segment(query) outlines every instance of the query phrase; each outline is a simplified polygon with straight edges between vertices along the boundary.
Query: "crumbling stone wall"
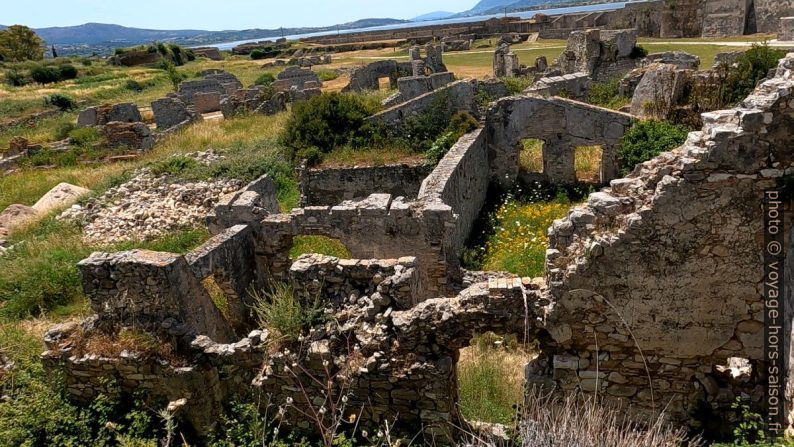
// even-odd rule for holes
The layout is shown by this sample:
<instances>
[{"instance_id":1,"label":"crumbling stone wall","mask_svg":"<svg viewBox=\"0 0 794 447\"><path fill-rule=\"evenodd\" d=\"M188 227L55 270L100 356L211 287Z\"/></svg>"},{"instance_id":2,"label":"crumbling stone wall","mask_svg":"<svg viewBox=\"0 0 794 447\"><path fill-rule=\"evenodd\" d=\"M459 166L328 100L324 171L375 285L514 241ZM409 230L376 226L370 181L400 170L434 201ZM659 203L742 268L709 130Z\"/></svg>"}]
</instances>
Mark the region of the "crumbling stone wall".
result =
<instances>
[{"instance_id":1,"label":"crumbling stone wall","mask_svg":"<svg viewBox=\"0 0 794 447\"><path fill-rule=\"evenodd\" d=\"M301 206L335 205L347 200L357 200L365 198L374 192L387 193L397 197L403 197L410 200L416 198L423 180L427 176L429 169L422 164L407 164L376 166L369 166L342 168L301 168L298 173L301 196Z\"/></svg>"},{"instance_id":2,"label":"crumbling stone wall","mask_svg":"<svg viewBox=\"0 0 794 447\"><path fill-rule=\"evenodd\" d=\"M556 222L551 229L546 278L551 298L557 304L546 324L559 347L551 363L555 377L564 389L579 387L595 391L595 381L578 380L600 377L601 393L631 399L637 407L649 409L664 402L668 413L682 418L700 401L706 401L715 409L726 408L740 388L720 377L716 365L725 365L729 357L749 358L753 367L749 393L754 403L760 403L764 373L762 358L763 306L761 292L764 280L761 262L763 218L760 208L764 189L773 187L794 165L788 137L794 125L791 97L794 86L794 53L781 62L775 78L766 81L735 109L704 114L704 129L691 133L685 145L641 165L628 178L613 181L610 188L590 196L587 205L574 209L566 219ZM595 363L597 344L600 361Z\"/></svg>"},{"instance_id":3,"label":"crumbling stone wall","mask_svg":"<svg viewBox=\"0 0 794 447\"><path fill-rule=\"evenodd\" d=\"M367 118L369 123L380 123L390 126L399 126L402 121L409 116L417 116L439 101L447 103L444 109L450 117L457 112L465 111L477 116L479 111L475 99L477 81L461 80L449 84L431 92L424 94L405 102L391 107Z\"/></svg>"},{"instance_id":4,"label":"crumbling stone wall","mask_svg":"<svg viewBox=\"0 0 794 447\"><path fill-rule=\"evenodd\" d=\"M453 73L449 72L442 72L429 75L430 76L421 75L399 78L397 82L398 92L383 101L383 105L387 107L393 106L433 91L449 84L455 81L455 77Z\"/></svg>"},{"instance_id":5,"label":"crumbling stone wall","mask_svg":"<svg viewBox=\"0 0 794 447\"><path fill-rule=\"evenodd\" d=\"M79 114L77 124L82 127L97 126L102 126L114 121L119 122L133 123L143 121L140 113L136 105L132 103L120 103L112 105L107 104L82 110Z\"/></svg>"},{"instance_id":6,"label":"crumbling stone wall","mask_svg":"<svg viewBox=\"0 0 794 447\"><path fill-rule=\"evenodd\" d=\"M219 341L230 341L233 337L233 331L211 300L207 292L193 274L188 263L184 257L172 254L138 250L113 254L95 253L78 264L85 292L90 298L92 310L98 315L98 325L106 328L119 327L133 327L145 329L154 333L180 337L192 334L205 334Z\"/></svg>"},{"instance_id":7,"label":"crumbling stone wall","mask_svg":"<svg viewBox=\"0 0 794 447\"><path fill-rule=\"evenodd\" d=\"M590 29L585 31L575 31L570 34L565 49L554 65L562 70L562 74L587 73L596 81L607 81L618 76L622 77L626 73L636 67L636 60L633 56L637 40L637 29L621 30L610 30Z\"/></svg>"},{"instance_id":8,"label":"crumbling stone wall","mask_svg":"<svg viewBox=\"0 0 794 447\"><path fill-rule=\"evenodd\" d=\"M522 139L533 138L543 140L543 176L545 180L554 183L576 183L576 174L574 166L575 147L600 145L603 150L600 179L603 184L617 177L617 152L622 138L631 123L631 115L571 100L555 97L548 99L538 96L523 96L502 99L494 104L487 114L486 127L489 150L489 163L492 181L508 187L517 177L519 168L519 146Z\"/></svg>"},{"instance_id":9,"label":"crumbling stone wall","mask_svg":"<svg viewBox=\"0 0 794 447\"><path fill-rule=\"evenodd\" d=\"M355 69L350 76L350 83L345 87L343 91L359 92L370 90L380 90L380 78L389 78L390 84L390 88L397 88L397 80L402 77L413 76L413 70L410 62L404 63L399 63L394 60L383 60L374 62L366 66Z\"/></svg>"},{"instance_id":10,"label":"crumbling stone wall","mask_svg":"<svg viewBox=\"0 0 794 447\"><path fill-rule=\"evenodd\" d=\"M533 322L545 313L548 304L528 280L495 280L474 285L453 298L439 298L416 304L416 294L420 287L416 258L376 260L342 260L309 254L291 265L288 281L296 287L297 297L314 300L317 296L334 317L320 324L304 340L273 349L275 341L267 330L256 330L235 343L220 344L205 336L197 336L182 354L187 357L180 363L128 352L117 358L92 355L73 355L76 344L68 342L75 326L61 325L50 330L46 337L48 350L42 358L47 369L60 372L66 379L67 391L79 400L89 401L100 393L113 392L106 384L116 382L125 393L140 392L174 403L181 399L176 416L203 436L212 431L223 403L259 391L270 396L270 402L286 409L286 423L293 427L317 430L301 413L327 405L320 396L336 399L346 395L345 420L351 413L359 416L359 428L376 431L384 419L394 423L393 432L413 436L423 427L424 436L445 442L454 439L458 427L468 427L457 409L457 380L455 367L460 349L468 345L474 332L494 331L535 336L540 330ZM323 385L332 376L331 388Z\"/></svg>"},{"instance_id":11,"label":"crumbling stone wall","mask_svg":"<svg viewBox=\"0 0 794 447\"><path fill-rule=\"evenodd\" d=\"M544 96L555 96L565 94L570 95L575 99L583 100L587 98L592 80L591 76L587 73L580 73L567 74L560 76L552 76L541 78L529 88L525 92L532 93Z\"/></svg>"}]
</instances>

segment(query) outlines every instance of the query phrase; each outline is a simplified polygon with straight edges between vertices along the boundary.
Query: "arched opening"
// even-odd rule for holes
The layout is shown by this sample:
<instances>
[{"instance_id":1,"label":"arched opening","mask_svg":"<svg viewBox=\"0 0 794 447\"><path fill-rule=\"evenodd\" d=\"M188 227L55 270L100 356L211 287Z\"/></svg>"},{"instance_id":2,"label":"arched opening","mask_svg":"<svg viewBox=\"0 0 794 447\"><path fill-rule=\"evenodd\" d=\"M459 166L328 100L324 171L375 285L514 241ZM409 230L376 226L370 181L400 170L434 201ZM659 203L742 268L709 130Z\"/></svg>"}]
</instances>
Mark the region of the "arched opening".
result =
<instances>
[{"instance_id":1,"label":"arched opening","mask_svg":"<svg viewBox=\"0 0 794 447\"><path fill-rule=\"evenodd\" d=\"M757 18L755 4L755 0L750 0L747 8L744 33L745 35L754 34L758 32L757 25Z\"/></svg>"},{"instance_id":2,"label":"arched opening","mask_svg":"<svg viewBox=\"0 0 794 447\"><path fill-rule=\"evenodd\" d=\"M593 145L589 146L579 146L575 148L574 161L577 182L592 183L599 183L601 180L601 170L603 154L603 147L599 145Z\"/></svg>"},{"instance_id":3,"label":"arched opening","mask_svg":"<svg viewBox=\"0 0 794 447\"><path fill-rule=\"evenodd\" d=\"M524 400L526 364L537 356L536 346L523 347L517 335L500 336L492 332L487 332L472 339L470 345L460 350L456 368L458 391L458 407L464 420L510 425L515 419L517 410Z\"/></svg>"}]
</instances>

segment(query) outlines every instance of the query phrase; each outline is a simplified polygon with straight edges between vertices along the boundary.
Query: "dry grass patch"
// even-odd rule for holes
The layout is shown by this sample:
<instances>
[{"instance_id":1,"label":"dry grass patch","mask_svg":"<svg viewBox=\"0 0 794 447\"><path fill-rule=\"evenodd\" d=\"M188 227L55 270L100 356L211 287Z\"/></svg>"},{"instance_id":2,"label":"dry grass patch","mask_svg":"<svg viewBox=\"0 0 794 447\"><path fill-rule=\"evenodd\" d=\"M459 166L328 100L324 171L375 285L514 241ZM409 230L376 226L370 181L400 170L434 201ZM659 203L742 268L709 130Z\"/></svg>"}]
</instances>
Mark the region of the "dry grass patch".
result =
<instances>
[{"instance_id":1,"label":"dry grass patch","mask_svg":"<svg viewBox=\"0 0 794 447\"><path fill-rule=\"evenodd\" d=\"M459 404L462 414L467 420L507 424L513 421L517 413L516 408L523 400L524 368L533 355L519 348L511 347L495 347L482 340L490 338L483 336L472 346L461 350L457 370L459 390Z\"/></svg>"},{"instance_id":2,"label":"dry grass patch","mask_svg":"<svg viewBox=\"0 0 794 447\"><path fill-rule=\"evenodd\" d=\"M543 140L533 139L526 139L521 142L521 146L519 154L519 167L522 172L542 173L544 169L543 164L543 154L542 152L544 144Z\"/></svg>"},{"instance_id":3,"label":"dry grass patch","mask_svg":"<svg viewBox=\"0 0 794 447\"><path fill-rule=\"evenodd\" d=\"M594 146L580 146L575 148L575 165L576 177L578 181L587 182L596 182L600 181L600 169L603 153L603 147L596 145Z\"/></svg>"}]
</instances>

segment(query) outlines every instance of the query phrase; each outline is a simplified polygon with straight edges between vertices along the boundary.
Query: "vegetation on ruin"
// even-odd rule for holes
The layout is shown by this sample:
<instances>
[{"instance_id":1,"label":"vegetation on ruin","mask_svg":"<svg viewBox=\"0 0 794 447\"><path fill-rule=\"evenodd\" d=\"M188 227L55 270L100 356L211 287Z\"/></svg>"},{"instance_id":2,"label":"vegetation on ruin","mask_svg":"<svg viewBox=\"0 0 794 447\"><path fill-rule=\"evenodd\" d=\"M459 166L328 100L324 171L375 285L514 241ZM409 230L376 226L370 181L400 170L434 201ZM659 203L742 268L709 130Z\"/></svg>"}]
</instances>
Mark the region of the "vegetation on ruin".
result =
<instances>
[{"instance_id":1,"label":"vegetation on ruin","mask_svg":"<svg viewBox=\"0 0 794 447\"><path fill-rule=\"evenodd\" d=\"M596 82L591 84L588 96L588 102L595 105L615 110L618 110L631 103L631 98L621 95L619 91L620 79L615 78L605 82Z\"/></svg>"},{"instance_id":2,"label":"vegetation on ruin","mask_svg":"<svg viewBox=\"0 0 794 447\"><path fill-rule=\"evenodd\" d=\"M786 55L786 50L772 48L766 43L761 44L753 44L752 48L738 58L736 64L728 69L722 94L724 104L736 104L748 96L755 88L759 81L767 77L769 71L778 66L778 61Z\"/></svg>"},{"instance_id":3,"label":"vegetation on ruin","mask_svg":"<svg viewBox=\"0 0 794 447\"><path fill-rule=\"evenodd\" d=\"M515 421L518 407L522 402L524 387L524 369L531 356L519 346L515 337L499 337L492 333L487 333L474 339L471 346L462 350L457 368L459 391L459 407L465 419L509 425Z\"/></svg>"},{"instance_id":4,"label":"vegetation on ruin","mask_svg":"<svg viewBox=\"0 0 794 447\"><path fill-rule=\"evenodd\" d=\"M654 158L660 154L680 146L686 141L690 129L680 125L675 125L665 121L649 120L645 121L636 121L625 134L619 151L620 169L623 176L627 175L639 164Z\"/></svg>"},{"instance_id":5,"label":"vegetation on ruin","mask_svg":"<svg viewBox=\"0 0 794 447\"><path fill-rule=\"evenodd\" d=\"M265 291L252 290L250 293L253 300L253 309L260 327L269 330L276 340L280 343L285 343L297 341L304 331L322 321L323 315L319 294L313 297L298 297L292 285L283 283L275 283L269 290Z\"/></svg>"},{"instance_id":6,"label":"vegetation on ruin","mask_svg":"<svg viewBox=\"0 0 794 447\"><path fill-rule=\"evenodd\" d=\"M348 259L352 258L350 251L345 246L341 241L323 236L298 236L293 239L293 246L290 251L289 257L294 260L305 254L318 254L336 257L342 259Z\"/></svg>"}]
</instances>

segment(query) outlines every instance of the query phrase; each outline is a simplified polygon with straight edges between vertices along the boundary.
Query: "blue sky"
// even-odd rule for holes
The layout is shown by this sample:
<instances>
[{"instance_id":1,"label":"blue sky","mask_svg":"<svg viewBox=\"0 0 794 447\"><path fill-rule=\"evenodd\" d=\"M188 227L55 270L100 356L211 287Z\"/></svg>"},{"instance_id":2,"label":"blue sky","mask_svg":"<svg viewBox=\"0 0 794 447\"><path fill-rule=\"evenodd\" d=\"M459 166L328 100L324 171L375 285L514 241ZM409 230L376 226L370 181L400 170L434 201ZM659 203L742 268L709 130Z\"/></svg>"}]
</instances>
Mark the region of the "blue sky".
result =
<instances>
[{"instance_id":1,"label":"blue sky","mask_svg":"<svg viewBox=\"0 0 794 447\"><path fill-rule=\"evenodd\" d=\"M76 25L88 22L113 23L131 27L161 29L205 29L210 30L332 25L369 17L410 18L429 12L441 10L457 12L467 10L476 4L478 0L131 0L30 0L26 1L4 1L0 15L0 25L21 24L37 28L43 27Z\"/></svg>"}]
</instances>

